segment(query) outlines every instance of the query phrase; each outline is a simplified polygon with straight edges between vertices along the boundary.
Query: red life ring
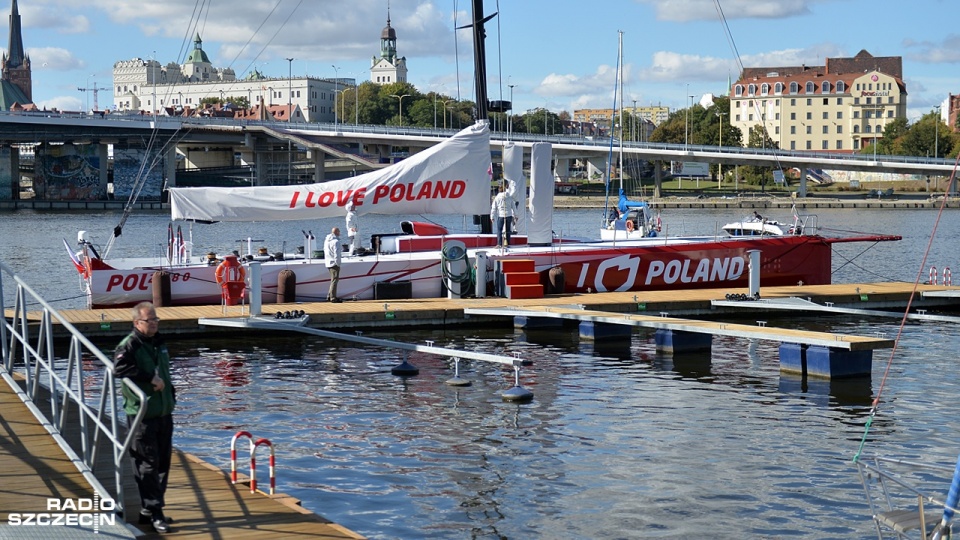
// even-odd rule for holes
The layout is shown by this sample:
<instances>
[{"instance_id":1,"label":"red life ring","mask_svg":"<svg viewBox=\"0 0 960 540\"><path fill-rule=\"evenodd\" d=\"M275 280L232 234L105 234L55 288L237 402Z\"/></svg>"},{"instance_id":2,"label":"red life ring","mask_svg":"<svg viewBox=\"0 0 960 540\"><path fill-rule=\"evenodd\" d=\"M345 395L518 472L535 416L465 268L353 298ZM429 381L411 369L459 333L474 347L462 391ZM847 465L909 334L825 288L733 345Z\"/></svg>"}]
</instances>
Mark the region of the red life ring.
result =
<instances>
[{"instance_id":1,"label":"red life ring","mask_svg":"<svg viewBox=\"0 0 960 540\"><path fill-rule=\"evenodd\" d=\"M655 228L658 233L662 230L662 222L660 217L659 214L656 218L656 224Z\"/></svg>"},{"instance_id":2,"label":"red life ring","mask_svg":"<svg viewBox=\"0 0 960 540\"><path fill-rule=\"evenodd\" d=\"M627 219L625 225L626 229L628 232L632 232L635 228L633 219Z\"/></svg>"},{"instance_id":3,"label":"red life ring","mask_svg":"<svg viewBox=\"0 0 960 540\"><path fill-rule=\"evenodd\" d=\"M245 270L236 257L232 255L227 255L224 260L216 269L215 274L217 283L221 285L228 282L243 282L245 277Z\"/></svg>"}]
</instances>

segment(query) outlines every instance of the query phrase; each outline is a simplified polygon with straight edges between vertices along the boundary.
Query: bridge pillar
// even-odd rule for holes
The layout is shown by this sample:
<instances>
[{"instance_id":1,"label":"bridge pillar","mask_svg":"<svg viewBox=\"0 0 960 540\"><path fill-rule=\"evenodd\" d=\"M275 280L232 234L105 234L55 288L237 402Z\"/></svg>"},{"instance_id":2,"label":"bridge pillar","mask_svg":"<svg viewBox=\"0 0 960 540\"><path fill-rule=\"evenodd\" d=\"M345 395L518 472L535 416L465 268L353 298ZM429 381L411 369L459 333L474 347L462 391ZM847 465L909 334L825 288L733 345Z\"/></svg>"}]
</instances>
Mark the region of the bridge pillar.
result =
<instances>
[{"instance_id":1,"label":"bridge pillar","mask_svg":"<svg viewBox=\"0 0 960 540\"><path fill-rule=\"evenodd\" d=\"M821 346L808 346L791 343L783 343L780 347L780 363L782 372L799 374L803 376L808 376L829 379L848 377L870 376L872 369L872 350L851 351L844 349L832 348Z\"/></svg>"},{"instance_id":2,"label":"bridge pillar","mask_svg":"<svg viewBox=\"0 0 960 540\"><path fill-rule=\"evenodd\" d=\"M807 195L807 176L808 166L802 166L800 173L800 183L797 196L800 198L805 198Z\"/></svg>"},{"instance_id":3,"label":"bridge pillar","mask_svg":"<svg viewBox=\"0 0 960 540\"><path fill-rule=\"evenodd\" d=\"M661 329L657 329L655 333L655 342L657 351L667 353L682 353L702 351L710 351L712 347L712 335L708 333L698 333L682 331Z\"/></svg>"},{"instance_id":4,"label":"bridge pillar","mask_svg":"<svg viewBox=\"0 0 960 540\"><path fill-rule=\"evenodd\" d=\"M570 181L569 180L570 173L569 168L570 159L566 158L558 158L555 163L555 167L554 172L555 176L562 182Z\"/></svg>"},{"instance_id":5,"label":"bridge pillar","mask_svg":"<svg viewBox=\"0 0 960 540\"><path fill-rule=\"evenodd\" d=\"M326 155L323 151L313 150L312 157L314 166L313 181L317 183L325 181L325 165Z\"/></svg>"},{"instance_id":6,"label":"bridge pillar","mask_svg":"<svg viewBox=\"0 0 960 540\"><path fill-rule=\"evenodd\" d=\"M514 318L514 327L520 329L534 329L557 328L561 328L563 325L563 320L559 318L547 317L532 317L518 316Z\"/></svg>"},{"instance_id":7,"label":"bridge pillar","mask_svg":"<svg viewBox=\"0 0 960 540\"><path fill-rule=\"evenodd\" d=\"M616 339L630 339L632 335L632 327L627 325L594 322L590 321L581 321L579 324L579 334L581 339L595 340Z\"/></svg>"}]
</instances>

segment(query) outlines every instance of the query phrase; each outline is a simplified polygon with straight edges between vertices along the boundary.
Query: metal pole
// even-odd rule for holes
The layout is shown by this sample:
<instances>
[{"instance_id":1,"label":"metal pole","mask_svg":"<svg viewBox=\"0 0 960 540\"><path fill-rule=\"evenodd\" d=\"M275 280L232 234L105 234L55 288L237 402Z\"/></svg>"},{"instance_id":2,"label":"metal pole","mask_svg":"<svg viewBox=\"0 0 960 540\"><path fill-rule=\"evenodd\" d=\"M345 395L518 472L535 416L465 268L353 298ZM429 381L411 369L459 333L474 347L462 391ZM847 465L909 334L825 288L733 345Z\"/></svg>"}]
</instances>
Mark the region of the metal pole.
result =
<instances>
[{"instance_id":1,"label":"metal pole","mask_svg":"<svg viewBox=\"0 0 960 540\"><path fill-rule=\"evenodd\" d=\"M685 136L684 149L685 151L688 143L688 123L689 109L689 105L685 110ZM689 82L686 86L687 90L687 94L689 94Z\"/></svg>"},{"instance_id":2,"label":"metal pole","mask_svg":"<svg viewBox=\"0 0 960 540\"><path fill-rule=\"evenodd\" d=\"M513 92L514 84L509 84L508 86L510 90L510 105L508 121L508 135L507 140L509 141L511 136L512 130L512 112Z\"/></svg>"},{"instance_id":3,"label":"metal pole","mask_svg":"<svg viewBox=\"0 0 960 540\"><path fill-rule=\"evenodd\" d=\"M337 108L337 102L338 82L339 78L338 71L338 67L334 65L331 65L335 71L335 80L334 103L335 128L335 132L338 123Z\"/></svg>"},{"instance_id":4,"label":"metal pole","mask_svg":"<svg viewBox=\"0 0 960 540\"><path fill-rule=\"evenodd\" d=\"M935 159L939 158L938 152L939 132L940 115L941 107L940 105L936 106L937 114L935 118L935 151L934 155Z\"/></svg>"},{"instance_id":5,"label":"metal pole","mask_svg":"<svg viewBox=\"0 0 960 540\"><path fill-rule=\"evenodd\" d=\"M288 62L288 123L292 121L292 61L295 59L291 57L286 59Z\"/></svg>"},{"instance_id":6,"label":"metal pole","mask_svg":"<svg viewBox=\"0 0 960 540\"><path fill-rule=\"evenodd\" d=\"M398 111L399 119L399 126L402 127L402 98L407 97L411 96L406 94L402 95L398 95L394 94L390 96L393 97L398 98L399 104L399 113Z\"/></svg>"}]
</instances>

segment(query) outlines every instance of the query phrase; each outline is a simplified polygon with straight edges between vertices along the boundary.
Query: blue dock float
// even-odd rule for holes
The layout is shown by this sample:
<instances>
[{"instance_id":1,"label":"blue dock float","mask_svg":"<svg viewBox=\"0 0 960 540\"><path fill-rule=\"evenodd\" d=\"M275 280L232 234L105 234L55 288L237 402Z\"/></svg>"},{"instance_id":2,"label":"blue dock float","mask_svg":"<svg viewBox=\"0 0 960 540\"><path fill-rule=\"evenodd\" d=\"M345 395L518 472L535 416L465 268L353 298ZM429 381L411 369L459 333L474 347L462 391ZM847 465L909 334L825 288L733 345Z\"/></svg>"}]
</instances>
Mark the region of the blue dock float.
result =
<instances>
[{"instance_id":1,"label":"blue dock float","mask_svg":"<svg viewBox=\"0 0 960 540\"><path fill-rule=\"evenodd\" d=\"M813 345L805 345L793 343L784 343L779 347L781 371L821 378L837 378L863 376L869 376L872 371L872 350L846 350Z\"/></svg>"},{"instance_id":2,"label":"blue dock float","mask_svg":"<svg viewBox=\"0 0 960 540\"><path fill-rule=\"evenodd\" d=\"M768 327L760 320L756 326L719 322L672 318L663 313L659 316L631 313L617 313L587 310L580 306L530 306L523 308L464 308L464 314L508 317L530 321L540 319L575 320L580 322L581 337L587 339L605 339L612 336L625 337L631 333L633 326L656 329L655 341L658 352L679 354L711 350L713 335L776 341L781 343L780 352L781 371L826 379L843 378L870 375L872 368L872 350L880 348L893 348L893 339L807 331L784 328ZM621 326L623 330L612 330Z\"/></svg>"},{"instance_id":3,"label":"blue dock float","mask_svg":"<svg viewBox=\"0 0 960 540\"><path fill-rule=\"evenodd\" d=\"M655 343L658 351L674 354L709 351L712 349L712 334L680 331L665 329L657 329L655 333Z\"/></svg>"},{"instance_id":4,"label":"blue dock float","mask_svg":"<svg viewBox=\"0 0 960 540\"><path fill-rule=\"evenodd\" d=\"M579 324L579 334L582 339L596 340L601 339L630 339L632 336L632 327L620 324L613 324L589 321L581 321Z\"/></svg>"}]
</instances>

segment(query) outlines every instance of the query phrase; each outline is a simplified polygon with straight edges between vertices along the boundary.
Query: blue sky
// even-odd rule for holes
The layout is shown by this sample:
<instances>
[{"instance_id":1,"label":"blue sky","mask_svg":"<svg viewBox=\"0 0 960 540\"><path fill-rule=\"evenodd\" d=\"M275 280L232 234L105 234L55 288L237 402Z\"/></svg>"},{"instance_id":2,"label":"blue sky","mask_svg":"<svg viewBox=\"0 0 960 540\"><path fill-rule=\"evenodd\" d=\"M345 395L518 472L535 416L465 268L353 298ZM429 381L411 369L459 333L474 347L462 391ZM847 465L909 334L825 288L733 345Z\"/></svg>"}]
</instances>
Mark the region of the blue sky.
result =
<instances>
[{"instance_id":1,"label":"blue sky","mask_svg":"<svg viewBox=\"0 0 960 540\"><path fill-rule=\"evenodd\" d=\"M108 88L98 94L101 106L111 103L112 64L135 57L182 62L197 31L214 66L232 67L241 78L255 67L269 76L285 77L292 68L293 74L368 80L372 56L379 54L379 36L386 23L388 0L60 0L19 0L25 48L33 63L34 101L43 106L75 111L93 105L93 95L77 88ZM508 99L512 83L515 113L544 106L556 112L588 107L612 107L618 30L624 31L624 100L627 105L664 105L673 109L688 106L689 95L722 94L739 72L737 57L718 14L716 0L485 0L485 13L501 13L487 25L488 92L490 99ZM718 0L743 66L823 65L825 57L853 56L863 48L875 56L902 56L910 120L932 110L951 93L960 93L960 37L955 0L915 0L907 3L890 0ZM470 0L390 0L391 25L397 30L399 54L407 59L410 82L424 93L433 90L472 101L472 41L468 32L453 29L469 20ZM4 53L10 1L0 3Z\"/></svg>"}]
</instances>

